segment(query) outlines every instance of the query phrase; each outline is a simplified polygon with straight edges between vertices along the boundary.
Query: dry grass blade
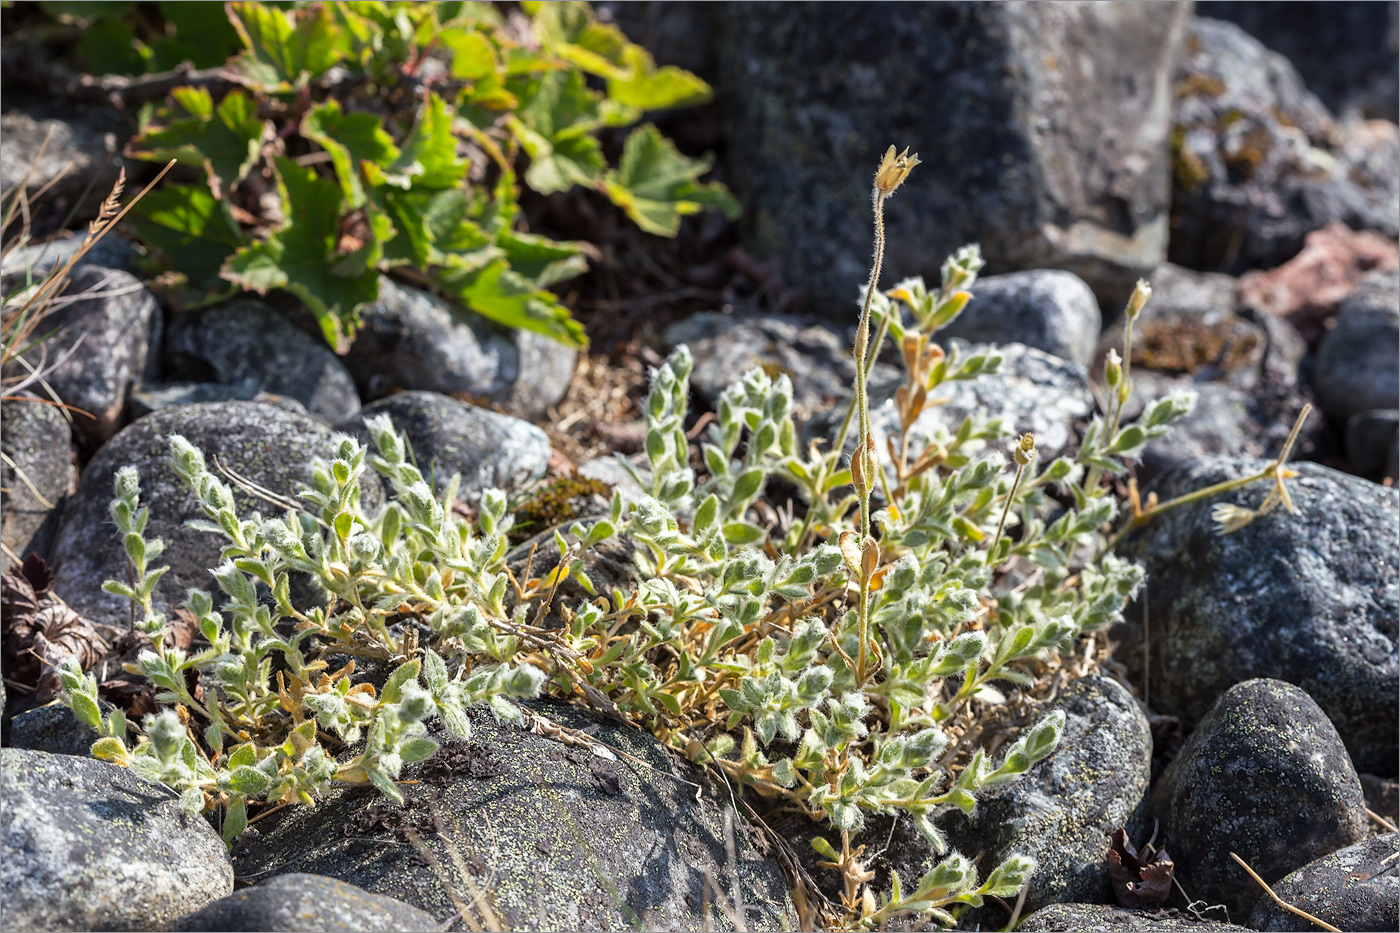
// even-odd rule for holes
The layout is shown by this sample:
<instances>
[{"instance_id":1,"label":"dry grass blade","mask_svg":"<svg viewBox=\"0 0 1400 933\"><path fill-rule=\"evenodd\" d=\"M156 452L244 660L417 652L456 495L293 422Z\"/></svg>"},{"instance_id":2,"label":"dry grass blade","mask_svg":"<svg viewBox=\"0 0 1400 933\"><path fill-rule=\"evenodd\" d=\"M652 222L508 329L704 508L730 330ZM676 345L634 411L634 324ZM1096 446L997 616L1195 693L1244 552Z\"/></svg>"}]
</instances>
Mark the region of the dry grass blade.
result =
<instances>
[{"instance_id":1,"label":"dry grass blade","mask_svg":"<svg viewBox=\"0 0 1400 933\"><path fill-rule=\"evenodd\" d=\"M1230 855L1265 891L1278 906L1306 920L1331 933L1340 933L1339 929L1283 900L1273 890L1242 858L1232 851Z\"/></svg>"}]
</instances>

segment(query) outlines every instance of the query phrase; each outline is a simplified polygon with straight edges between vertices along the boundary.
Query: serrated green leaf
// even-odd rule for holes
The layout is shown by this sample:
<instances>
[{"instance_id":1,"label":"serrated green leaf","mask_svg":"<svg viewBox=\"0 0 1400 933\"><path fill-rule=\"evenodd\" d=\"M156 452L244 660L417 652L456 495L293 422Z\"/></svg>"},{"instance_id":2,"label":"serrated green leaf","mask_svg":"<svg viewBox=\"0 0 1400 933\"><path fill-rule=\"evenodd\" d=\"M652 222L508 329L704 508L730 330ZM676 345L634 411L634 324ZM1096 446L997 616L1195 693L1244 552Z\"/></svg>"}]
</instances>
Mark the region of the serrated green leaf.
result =
<instances>
[{"instance_id":1,"label":"serrated green leaf","mask_svg":"<svg viewBox=\"0 0 1400 933\"><path fill-rule=\"evenodd\" d=\"M632 74L624 78L610 78L608 82L608 95L610 99L639 111L649 111L698 105L708 102L713 95L710 86L697 76L681 68L667 65L657 69L651 55L641 46L630 44L623 56Z\"/></svg>"},{"instance_id":2,"label":"serrated green leaf","mask_svg":"<svg viewBox=\"0 0 1400 933\"><path fill-rule=\"evenodd\" d=\"M337 36L336 25L328 4L318 4L285 12L270 5L246 0L231 0L226 6L228 15L244 46L244 52L229 65L229 71L250 87L269 93L281 93L299 88L323 74L338 62L344 54Z\"/></svg>"},{"instance_id":3,"label":"serrated green leaf","mask_svg":"<svg viewBox=\"0 0 1400 933\"><path fill-rule=\"evenodd\" d=\"M301 134L322 146L331 156L337 177L350 207L359 207L365 203L365 195L362 164L367 162L371 165L385 170L399 158L400 151L384 128L379 117L370 113L344 114L337 100L328 100L322 104L312 107L302 119ZM397 179L390 176L389 184L399 183L402 188L409 183L407 178Z\"/></svg>"},{"instance_id":4,"label":"serrated green leaf","mask_svg":"<svg viewBox=\"0 0 1400 933\"><path fill-rule=\"evenodd\" d=\"M539 3L533 7L533 31L547 50L583 70L600 77L625 79L632 74L625 54L631 45L617 26L598 22L589 5L578 0L564 0L560 2Z\"/></svg>"},{"instance_id":5,"label":"serrated green leaf","mask_svg":"<svg viewBox=\"0 0 1400 933\"><path fill-rule=\"evenodd\" d=\"M156 67L152 70L166 70L181 61L188 61L196 68L207 68L223 65L229 57L240 49L239 37L221 4L183 2L179 0L163 0L157 5L167 24L174 28L176 40L164 60L160 50L161 42L152 43Z\"/></svg>"},{"instance_id":6,"label":"serrated green leaf","mask_svg":"<svg viewBox=\"0 0 1400 933\"><path fill-rule=\"evenodd\" d=\"M469 218L472 202L470 193L460 188L441 190L422 190L416 186L406 192L387 187L378 189L372 194L375 201L392 221L397 234L385 245L384 260L389 266L407 264L419 269L445 264L469 267L473 265L466 257L475 257L477 268L502 255L502 250L493 246L490 235Z\"/></svg>"},{"instance_id":7,"label":"serrated green leaf","mask_svg":"<svg viewBox=\"0 0 1400 933\"><path fill-rule=\"evenodd\" d=\"M503 250L512 270L542 289L586 272L588 264L579 244L551 240L545 237L526 233L504 232L496 240L497 245Z\"/></svg>"},{"instance_id":8,"label":"serrated green leaf","mask_svg":"<svg viewBox=\"0 0 1400 933\"><path fill-rule=\"evenodd\" d=\"M504 260L498 259L478 270L444 269L434 273L433 282L445 293L473 311L504 325L532 331L580 349L587 347L587 340L582 326L551 292L538 288L510 268Z\"/></svg>"},{"instance_id":9,"label":"serrated green leaf","mask_svg":"<svg viewBox=\"0 0 1400 933\"><path fill-rule=\"evenodd\" d=\"M506 117L506 124L532 161L525 174L526 183L541 194L562 191L576 184L594 185L601 179L605 163L598 140L589 134L603 123L600 107L601 96L587 87L578 71L557 71L510 80L506 87L520 99L516 112Z\"/></svg>"},{"instance_id":10,"label":"serrated green leaf","mask_svg":"<svg viewBox=\"0 0 1400 933\"><path fill-rule=\"evenodd\" d=\"M342 201L337 185L317 177L312 169L303 167L289 159L277 159L278 186L288 223L273 231L266 240L243 247L223 265L221 276L243 287L264 294L276 287L295 293L316 315L328 342L335 348L343 347L353 333L357 308L375 299L378 294L378 272L368 269L353 275L337 275L332 267L341 257L336 254Z\"/></svg>"},{"instance_id":11,"label":"serrated green leaf","mask_svg":"<svg viewBox=\"0 0 1400 933\"><path fill-rule=\"evenodd\" d=\"M151 246L163 253L178 270L186 276L191 287L204 290L218 282L221 267L231 254L246 242L246 238L230 216L226 202L215 198L205 186L166 185L142 197L130 211L128 218L139 236Z\"/></svg>"},{"instance_id":12,"label":"serrated green leaf","mask_svg":"<svg viewBox=\"0 0 1400 933\"><path fill-rule=\"evenodd\" d=\"M125 23L115 19L105 19L84 29L76 47L76 51L87 67L88 71L95 75L115 74L120 75L137 75L147 71L145 61L137 50L132 31Z\"/></svg>"},{"instance_id":13,"label":"serrated green leaf","mask_svg":"<svg viewBox=\"0 0 1400 933\"><path fill-rule=\"evenodd\" d=\"M402 145L400 154L388 168L388 174L399 174L411 179L413 187L423 189L448 189L460 185L469 167L468 163L457 155L457 140L452 130L452 113L442 97L434 92L429 92L413 129Z\"/></svg>"},{"instance_id":14,"label":"serrated green leaf","mask_svg":"<svg viewBox=\"0 0 1400 933\"><path fill-rule=\"evenodd\" d=\"M708 208L720 209L730 219L738 217L739 204L724 187L717 183L702 185L696 180L711 167L712 159L688 159L651 123L633 131L626 142L622 159L617 170L609 172L604 181L605 192L644 230L657 235L675 236L679 229L681 216L696 213Z\"/></svg>"}]
</instances>

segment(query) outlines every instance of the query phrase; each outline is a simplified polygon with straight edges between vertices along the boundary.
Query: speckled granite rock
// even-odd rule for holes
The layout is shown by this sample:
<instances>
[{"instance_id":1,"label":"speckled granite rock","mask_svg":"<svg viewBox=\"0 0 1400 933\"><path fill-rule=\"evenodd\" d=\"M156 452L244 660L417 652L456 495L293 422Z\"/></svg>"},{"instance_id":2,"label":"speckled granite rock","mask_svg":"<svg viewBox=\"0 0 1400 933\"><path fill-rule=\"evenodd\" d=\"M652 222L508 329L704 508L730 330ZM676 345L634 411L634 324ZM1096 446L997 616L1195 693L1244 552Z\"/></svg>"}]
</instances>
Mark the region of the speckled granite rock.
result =
<instances>
[{"instance_id":1,"label":"speckled granite rock","mask_svg":"<svg viewBox=\"0 0 1400 933\"><path fill-rule=\"evenodd\" d=\"M584 730L605 744L648 762L647 768L623 758L616 762L497 721L489 714L473 712L474 735L468 743L450 739L433 758L404 768L405 807L369 787L334 791L314 808L295 807L268 818L235 861L239 874L312 872L352 883L371 893L394 896L437 917L448 917L457 909L446 885L481 900L504 929L732 929L705 886L712 881L732 904L743 903L748 930L792 929L796 924L787 881L775 860L763 856L761 836L729 808L727 793L710 787L703 776L643 733L555 703L536 706L556 723ZM732 825L735 859L726 854L726 824Z\"/></svg>"},{"instance_id":2,"label":"speckled granite rock","mask_svg":"<svg viewBox=\"0 0 1400 933\"><path fill-rule=\"evenodd\" d=\"M22 559L32 552L46 559L62 513L63 502L75 490L77 481L76 456L69 424L60 409L33 398L27 396L7 399L0 408L0 449L7 459L0 467L0 538L8 550ZM11 563L9 555L0 553L0 570L8 569Z\"/></svg>"},{"instance_id":3,"label":"speckled granite rock","mask_svg":"<svg viewBox=\"0 0 1400 933\"><path fill-rule=\"evenodd\" d=\"M951 846L971 857L983 853L977 864L983 876L1012 853L1033 856L1038 862L1024 909L1031 912L1047 904L1066 902L1109 902L1113 900L1107 868L1108 837L1116 828L1125 827L1136 837L1151 827L1145 821L1152 752L1151 732L1145 714L1125 688L1107 676L1093 675L1073 682L1054 704L1068 715L1059 749L1018 781L979 796L977 811L969 818L954 810L939 824L946 829ZM1009 919L999 905L988 905L962 916L962 924L980 922L985 929L1000 929Z\"/></svg>"},{"instance_id":4,"label":"speckled granite rock","mask_svg":"<svg viewBox=\"0 0 1400 933\"><path fill-rule=\"evenodd\" d=\"M401 392L370 404L337 425L337 429L371 444L365 420L386 413L411 446L418 467L440 493L454 473L462 475L457 497L464 502L477 500L484 489L494 487L509 491L544 475L548 467L551 446L543 430L527 422L431 392Z\"/></svg>"},{"instance_id":5,"label":"speckled granite rock","mask_svg":"<svg viewBox=\"0 0 1400 933\"><path fill-rule=\"evenodd\" d=\"M203 818L180 813L177 795L165 788L139 779L130 770L105 762L13 748L0 749L0 804L4 807L0 829L0 881L4 890L4 927L15 930L160 930L176 918L233 891L233 873L223 841Z\"/></svg>"},{"instance_id":6,"label":"speckled granite rock","mask_svg":"<svg viewBox=\"0 0 1400 933\"><path fill-rule=\"evenodd\" d=\"M382 398L395 389L432 391L448 395L460 394L488 400L521 417L539 417L565 395L578 356L575 350L532 332L501 327L476 314L459 310L427 293L381 278L378 300L361 311L363 324L344 360L365 401Z\"/></svg>"},{"instance_id":7,"label":"speckled granite rock","mask_svg":"<svg viewBox=\"0 0 1400 933\"><path fill-rule=\"evenodd\" d=\"M729 129L731 183L746 209L743 224L749 247L784 258L788 277L818 297L824 314L847 315L851 293L870 275L870 176L887 144L909 145L924 161L888 207L887 279L934 274L949 252L967 243L979 241L994 270L1065 268L1089 282L1102 301L1123 301L1134 279L1163 259L1167 243L1168 148L1172 91L1170 79L1190 8L1171 4L1069 3L848 4L823 6L817 16L806 4L752 3L727 8L717 16L718 84ZM929 132L934 127L957 127L956 132Z\"/></svg>"},{"instance_id":8,"label":"speckled granite rock","mask_svg":"<svg viewBox=\"0 0 1400 933\"><path fill-rule=\"evenodd\" d=\"M285 931L289 933L362 933L367 930L388 933L414 933L441 929L442 925L431 915L394 898L369 893L353 885L314 874L295 873L275 877L249 888L244 888L176 921L167 929L184 933L255 933L259 931Z\"/></svg>"},{"instance_id":9,"label":"speckled granite rock","mask_svg":"<svg viewBox=\"0 0 1400 933\"><path fill-rule=\"evenodd\" d=\"M1199 920L1181 911L1170 909L1142 911L1097 904L1055 904L1046 907L1025 918L1016 930L1034 933L1113 933L1120 930L1129 933L1241 933L1251 928L1220 921Z\"/></svg>"},{"instance_id":10,"label":"speckled granite rock","mask_svg":"<svg viewBox=\"0 0 1400 933\"><path fill-rule=\"evenodd\" d=\"M1193 897L1226 905L1232 918L1245 918L1263 893L1229 855L1233 850L1270 884L1308 862L1365 838L1367 821L1360 782L1338 734L1316 703L1298 687L1277 680L1255 679L1233 686L1208 712L1153 790L1152 807L1166 834L1163 842L1175 859L1177 879Z\"/></svg>"},{"instance_id":11,"label":"speckled granite rock","mask_svg":"<svg viewBox=\"0 0 1400 933\"><path fill-rule=\"evenodd\" d=\"M73 423L74 434L86 456L115 434L125 421L127 398L134 384L155 374L156 356L154 348L159 346L162 322L161 312L147 286L129 273L83 264L71 272L63 304L44 320L44 329L58 332L23 356L36 366L42 357L47 357L46 381L62 401L94 416L76 416Z\"/></svg>"},{"instance_id":12,"label":"speckled granite rock","mask_svg":"<svg viewBox=\"0 0 1400 933\"><path fill-rule=\"evenodd\" d=\"M1394 561L1400 546L1400 492L1311 463L1290 464L1301 475L1287 482L1298 516L1280 508L1225 536L1210 515L1220 501L1256 507L1268 491L1260 484L1166 512L1123 543L1120 553L1144 561L1150 621L1149 682L1153 709L1194 723L1233 684L1256 677L1279 678L1304 688L1336 725L1358 769L1392 777L1397 766L1396 682L1400 674L1400 587ZM1153 488L1164 499L1261 470L1268 461L1210 456L1185 465L1157 481ZM1119 625L1120 655L1134 672L1143 667L1141 625ZM1128 619L1141 620L1140 605L1128 609Z\"/></svg>"},{"instance_id":13,"label":"speckled granite rock","mask_svg":"<svg viewBox=\"0 0 1400 933\"><path fill-rule=\"evenodd\" d=\"M70 500L53 549L54 589L72 608L94 622L129 624L129 601L101 590L105 579L126 579L127 559L108 513L116 470L131 465L140 473L142 504L151 508L146 537L164 539L167 548L159 561L172 567L153 591L155 607L169 613L184 600L188 587L216 590L209 571L220 563L221 537L186 527L189 518L203 517L193 497L170 468L168 435L178 433L204 452L211 470L216 470L215 457L238 474L278 494L295 497L299 483L309 483L312 458L334 456L332 432L320 423L273 406L250 401L201 404L164 410L133 423L99 451L85 469L77 492ZM235 502L242 513L280 514L278 507L234 489ZM363 503L371 509L383 498L379 477L368 470L362 480Z\"/></svg>"},{"instance_id":14,"label":"speckled granite rock","mask_svg":"<svg viewBox=\"0 0 1400 933\"><path fill-rule=\"evenodd\" d=\"M79 757L88 757L93 743L100 737L95 730L78 720L70 708L57 703L22 712L8 723L7 746ZM114 708L109 704L99 701L104 717Z\"/></svg>"},{"instance_id":15,"label":"speckled granite rock","mask_svg":"<svg viewBox=\"0 0 1400 933\"><path fill-rule=\"evenodd\" d=\"M1273 886L1276 894L1287 902L1344 931L1380 931L1400 929L1400 866L1396 863L1400 849L1400 835L1392 833L1344 848L1298 869ZM1281 908L1270 899L1261 898L1250 916L1250 926L1259 931L1310 931L1318 929L1308 921Z\"/></svg>"},{"instance_id":16,"label":"speckled granite rock","mask_svg":"<svg viewBox=\"0 0 1400 933\"><path fill-rule=\"evenodd\" d=\"M1400 271L1369 273L1343 303L1334 325L1319 345L1313 381L1322 411L1338 425L1344 425L1350 416L1361 411L1394 407L1400 396Z\"/></svg>"},{"instance_id":17,"label":"speckled granite rock","mask_svg":"<svg viewBox=\"0 0 1400 933\"><path fill-rule=\"evenodd\" d=\"M274 309L257 300L243 298L205 309L175 314L169 322L162 355L166 379L211 382L233 386L248 385L257 390L292 398L302 403L312 416L332 424L352 414L361 406L355 385L344 365L325 344L300 330Z\"/></svg>"}]
</instances>

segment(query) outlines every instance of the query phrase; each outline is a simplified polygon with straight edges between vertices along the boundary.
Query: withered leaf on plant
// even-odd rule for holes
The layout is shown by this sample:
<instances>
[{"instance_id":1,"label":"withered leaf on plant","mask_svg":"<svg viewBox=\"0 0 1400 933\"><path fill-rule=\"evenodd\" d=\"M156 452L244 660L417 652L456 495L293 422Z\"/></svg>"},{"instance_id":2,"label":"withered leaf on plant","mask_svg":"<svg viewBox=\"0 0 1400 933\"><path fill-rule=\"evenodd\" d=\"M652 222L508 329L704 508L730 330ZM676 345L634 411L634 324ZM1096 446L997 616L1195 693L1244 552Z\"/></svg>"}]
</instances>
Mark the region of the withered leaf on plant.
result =
<instances>
[{"instance_id":1,"label":"withered leaf on plant","mask_svg":"<svg viewBox=\"0 0 1400 933\"><path fill-rule=\"evenodd\" d=\"M1124 829L1120 827L1110 835L1109 872L1115 896L1120 905L1127 908L1161 907L1170 896L1174 863L1165 848L1155 850L1145 859L1141 857L1128 838Z\"/></svg>"}]
</instances>

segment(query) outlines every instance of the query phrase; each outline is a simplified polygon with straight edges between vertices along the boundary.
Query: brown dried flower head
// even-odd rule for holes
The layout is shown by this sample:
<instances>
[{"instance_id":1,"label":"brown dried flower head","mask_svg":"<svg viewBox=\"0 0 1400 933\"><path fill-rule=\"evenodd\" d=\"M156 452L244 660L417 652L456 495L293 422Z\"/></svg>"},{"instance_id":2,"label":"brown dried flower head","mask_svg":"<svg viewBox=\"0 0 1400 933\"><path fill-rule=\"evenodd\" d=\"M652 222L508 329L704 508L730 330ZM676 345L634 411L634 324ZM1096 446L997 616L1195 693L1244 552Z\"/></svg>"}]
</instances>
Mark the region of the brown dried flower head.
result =
<instances>
[{"instance_id":1,"label":"brown dried flower head","mask_svg":"<svg viewBox=\"0 0 1400 933\"><path fill-rule=\"evenodd\" d=\"M920 161L917 154L911 156L907 147L896 156L895 146L890 146L885 155L877 172L875 182L876 190L881 197L886 197L893 193Z\"/></svg>"}]
</instances>

